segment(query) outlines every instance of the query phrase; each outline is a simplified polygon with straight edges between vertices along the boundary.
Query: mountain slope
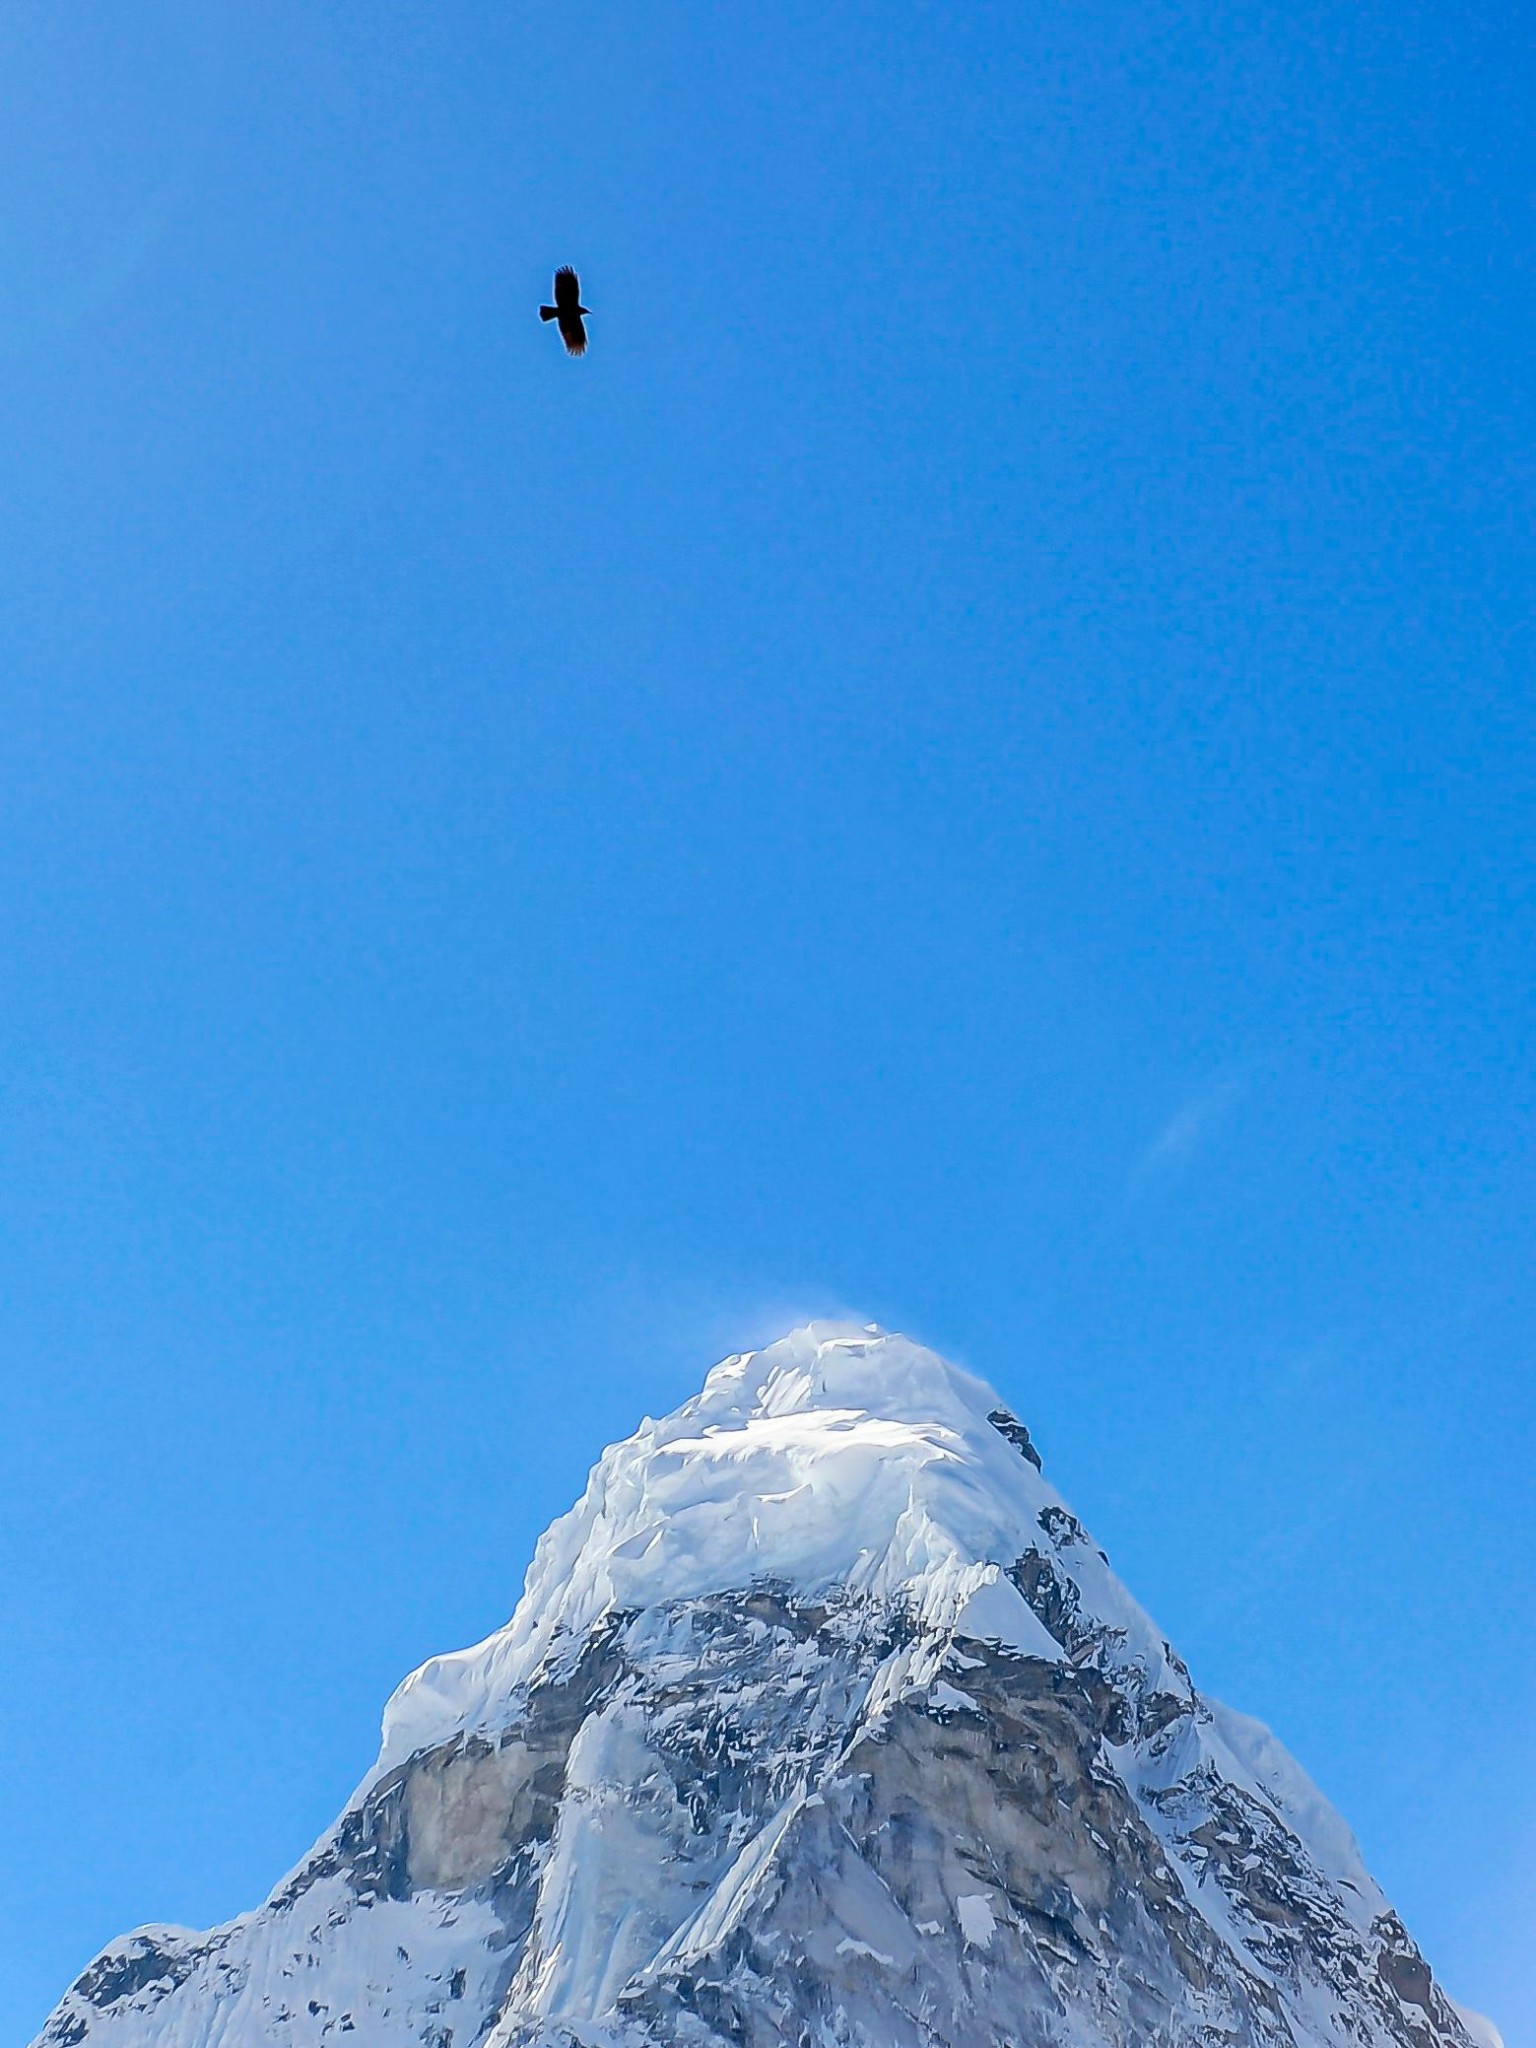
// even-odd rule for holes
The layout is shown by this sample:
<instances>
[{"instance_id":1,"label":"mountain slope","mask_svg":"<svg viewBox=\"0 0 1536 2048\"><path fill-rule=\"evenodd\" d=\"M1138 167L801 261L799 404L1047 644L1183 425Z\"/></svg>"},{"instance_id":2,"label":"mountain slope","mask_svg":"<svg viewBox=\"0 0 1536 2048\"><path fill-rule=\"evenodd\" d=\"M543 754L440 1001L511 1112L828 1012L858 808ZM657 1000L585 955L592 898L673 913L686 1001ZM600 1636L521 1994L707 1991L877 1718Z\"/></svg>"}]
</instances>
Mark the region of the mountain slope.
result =
<instances>
[{"instance_id":1,"label":"mountain slope","mask_svg":"<svg viewBox=\"0 0 1536 2048\"><path fill-rule=\"evenodd\" d=\"M1469 2048L1472 2037L1362 1864L1349 1830L1264 1728L1207 1700L1042 1474L1027 1432L983 1384L901 1337L821 1324L715 1368L698 1398L603 1454L578 1505L542 1537L514 1618L480 1646L424 1664L388 1702L380 1758L334 1828L260 1910L208 1935L150 1927L104 1951L53 2013L36 2048L317 2048L355 2034L360 2048L783 2048L1129 2048L1134 2044L1358 2044L1358 2048Z\"/></svg>"}]
</instances>

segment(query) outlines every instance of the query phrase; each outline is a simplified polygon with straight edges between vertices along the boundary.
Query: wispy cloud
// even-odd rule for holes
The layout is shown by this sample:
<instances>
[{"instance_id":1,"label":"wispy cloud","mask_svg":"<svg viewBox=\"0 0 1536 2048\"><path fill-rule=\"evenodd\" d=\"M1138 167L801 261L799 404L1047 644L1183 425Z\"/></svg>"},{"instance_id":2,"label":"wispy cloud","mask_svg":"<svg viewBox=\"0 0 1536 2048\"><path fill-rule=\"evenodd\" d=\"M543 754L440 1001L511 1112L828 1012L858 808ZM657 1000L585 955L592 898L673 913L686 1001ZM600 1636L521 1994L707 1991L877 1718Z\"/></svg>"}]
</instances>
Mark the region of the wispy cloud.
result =
<instances>
[{"instance_id":1,"label":"wispy cloud","mask_svg":"<svg viewBox=\"0 0 1536 2048\"><path fill-rule=\"evenodd\" d=\"M1133 1193L1178 1178L1226 1125L1249 1087L1246 1075L1227 1073L1210 1080L1180 1103L1157 1132L1133 1166L1130 1178Z\"/></svg>"}]
</instances>

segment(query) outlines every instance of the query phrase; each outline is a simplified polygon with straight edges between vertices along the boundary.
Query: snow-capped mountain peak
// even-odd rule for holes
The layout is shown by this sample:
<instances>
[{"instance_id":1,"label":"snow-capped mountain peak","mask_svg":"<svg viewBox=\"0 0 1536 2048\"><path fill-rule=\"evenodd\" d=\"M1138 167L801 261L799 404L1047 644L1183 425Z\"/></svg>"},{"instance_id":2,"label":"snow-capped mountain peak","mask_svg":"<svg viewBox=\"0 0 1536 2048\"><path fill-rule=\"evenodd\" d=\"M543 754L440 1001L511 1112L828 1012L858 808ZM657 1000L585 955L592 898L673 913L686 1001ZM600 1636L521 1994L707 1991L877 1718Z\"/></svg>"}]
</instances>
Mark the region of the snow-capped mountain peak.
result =
<instances>
[{"instance_id":1,"label":"snow-capped mountain peak","mask_svg":"<svg viewBox=\"0 0 1536 2048\"><path fill-rule=\"evenodd\" d=\"M423 1664L388 1702L380 1757L336 1826L260 1911L206 1937L150 1928L104 1952L56 2011L38 2048L318 2048L351 2032L375 2048L876 2048L1128 2048L1134 2044L1468 2048L1472 2037L1362 1865L1350 1831L1266 1729L1207 1700L1047 1480L1027 1430L986 1385L909 1340L871 1328L819 1323L715 1367L697 1397L603 1453L579 1502L541 1538L514 1616L479 1646Z\"/></svg>"},{"instance_id":2,"label":"snow-capped mountain peak","mask_svg":"<svg viewBox=\"0 0 1536 2048\"><path fill-rule=\"evenodd\" d=\"M1024 1433L988 1386L905 1337L825 1322L800 1329L764 1350L732 1356L712 1369L699 1396L604 1452L580 1501L541 1538L518 1609L507 1627L468 1651L432 1660L404 1681L385 1710L383 1760L386 1765L458 1729L480 1727L528 1682L555 1644L580 1642L605 1612L698 1597L774 1578L810 1596L839 1585L885 1599L912 1595L935 1627L954 1622L966 1598L998 1573L991 1560L1017 1556L1046 1506L1061 1504L1015 1440ZM1030 1638L1040 1625L1017 1595L994 1604L997 1618L1016 1605L1015 1626ZM992 1415L1012 1424L1015 1438L1001 1433Z\"/></svg>"}]
</instances>

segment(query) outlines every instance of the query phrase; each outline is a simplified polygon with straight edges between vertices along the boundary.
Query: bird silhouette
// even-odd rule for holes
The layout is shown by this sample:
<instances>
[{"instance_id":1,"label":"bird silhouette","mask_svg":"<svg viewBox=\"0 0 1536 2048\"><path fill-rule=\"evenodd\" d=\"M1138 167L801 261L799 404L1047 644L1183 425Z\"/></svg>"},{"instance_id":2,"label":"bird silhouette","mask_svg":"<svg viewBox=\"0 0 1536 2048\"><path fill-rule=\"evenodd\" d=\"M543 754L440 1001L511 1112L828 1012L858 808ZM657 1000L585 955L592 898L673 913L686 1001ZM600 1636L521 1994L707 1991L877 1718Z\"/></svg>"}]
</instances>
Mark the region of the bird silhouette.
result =
<instances>
[{"instance_id":1,"label":"bird silhouette","mask_svg":"<svg viewBox=\"0 0 1536 2048\"><path fill-rule=\"evenodd\" d=\"M555 272L553 292L555 304L540 306L540 317L544 321L558 320L560 334L568 354L574 357L583 355L588 344L583 318L590 311L580 303L580 286L576 271L569 266L563 266Z\"/></svg>"}]
</instances>

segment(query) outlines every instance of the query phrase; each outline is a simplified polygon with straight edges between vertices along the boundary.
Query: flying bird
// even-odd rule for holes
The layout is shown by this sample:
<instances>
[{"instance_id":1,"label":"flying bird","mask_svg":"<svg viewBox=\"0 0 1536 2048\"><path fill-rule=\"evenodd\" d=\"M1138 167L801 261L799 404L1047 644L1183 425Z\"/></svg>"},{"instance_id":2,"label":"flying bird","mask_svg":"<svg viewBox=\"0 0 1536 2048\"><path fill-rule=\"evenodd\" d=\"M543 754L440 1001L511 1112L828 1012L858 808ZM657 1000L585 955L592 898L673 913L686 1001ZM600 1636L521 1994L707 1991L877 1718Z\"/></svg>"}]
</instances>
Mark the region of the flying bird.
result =
<instances>
[{"instance_id":1,"label":"flying bird","mask_svg":"<svg viewBox=\"0 0 1536 2048\"><path fill-rule=\"evenodd\" d=\"M563 266L555 272L553 292L555 304L539 307L542 321L558 320L560 334L569 355L576 357L584 354L587 346L587 337L583 319L590 311L580 303L580 286L576 271L569 266Z\"/></svg>"}]
</instances>

